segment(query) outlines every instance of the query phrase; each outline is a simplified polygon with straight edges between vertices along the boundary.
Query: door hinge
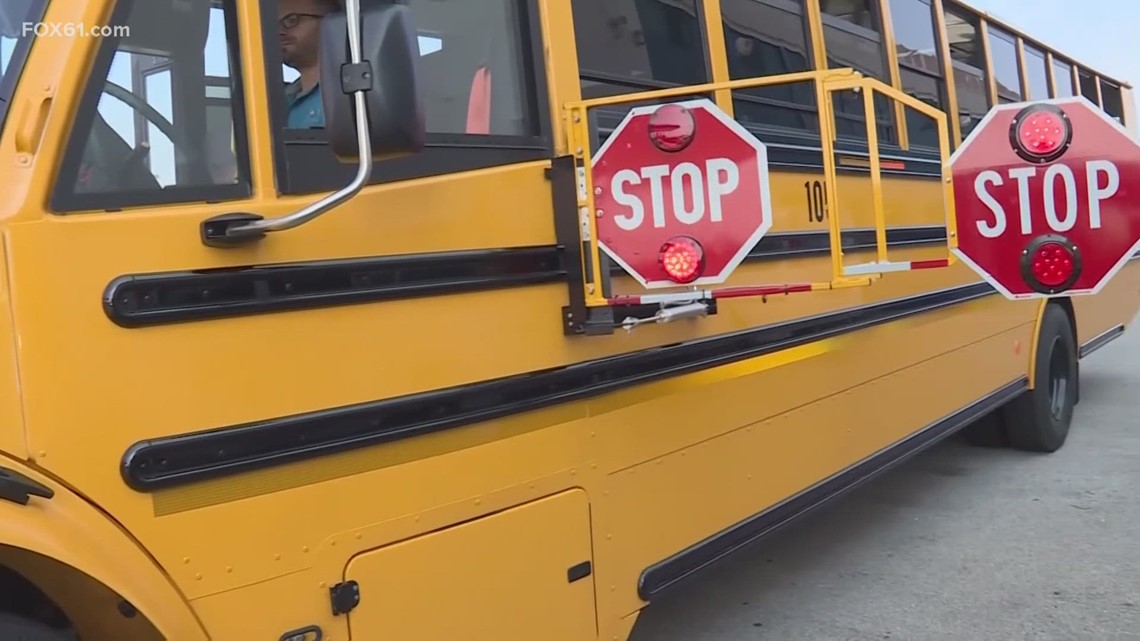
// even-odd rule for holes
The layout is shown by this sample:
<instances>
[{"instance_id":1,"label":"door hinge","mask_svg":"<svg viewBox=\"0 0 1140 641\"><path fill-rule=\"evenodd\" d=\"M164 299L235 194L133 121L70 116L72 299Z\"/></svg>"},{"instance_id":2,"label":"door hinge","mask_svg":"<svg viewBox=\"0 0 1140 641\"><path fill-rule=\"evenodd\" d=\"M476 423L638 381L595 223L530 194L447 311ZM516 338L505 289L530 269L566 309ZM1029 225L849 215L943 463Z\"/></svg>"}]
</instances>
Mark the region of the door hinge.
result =
<instances>
[{"instance_id":1,"label":"door hinge","mask_svg":"<svg viewBox=\"0 0 1140 641\"><path fill-rule=\"evenodd\" d=\"M358 582L351 580L334 585L330 589L330 597L333 615L338 615L347 613L354 609L359 603L360 599L360 592Z\"/></svg>"}]
</instances>

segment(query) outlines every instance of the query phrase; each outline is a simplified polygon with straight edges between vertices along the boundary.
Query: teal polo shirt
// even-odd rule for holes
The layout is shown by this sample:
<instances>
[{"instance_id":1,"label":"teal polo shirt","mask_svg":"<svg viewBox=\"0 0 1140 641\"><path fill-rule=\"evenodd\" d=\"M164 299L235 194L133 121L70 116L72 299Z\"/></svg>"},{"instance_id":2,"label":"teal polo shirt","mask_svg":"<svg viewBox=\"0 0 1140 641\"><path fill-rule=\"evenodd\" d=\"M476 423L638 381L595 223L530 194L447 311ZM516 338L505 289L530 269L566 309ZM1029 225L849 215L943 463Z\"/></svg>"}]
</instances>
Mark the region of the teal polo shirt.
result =
<instances>
[{"instance_id":1,"label":"teal polo shirt","mask_svg":"<svg viewBox=\"0 0 1140 641\"><path fill-rule=\"evenodd\" d=\"M302 93L299 79L298 80L286 86L285 93L288 112L287 128L294 129L324 128L323 107L319 84L315 86L307 92Z\"/></svg>"}]
</instances>

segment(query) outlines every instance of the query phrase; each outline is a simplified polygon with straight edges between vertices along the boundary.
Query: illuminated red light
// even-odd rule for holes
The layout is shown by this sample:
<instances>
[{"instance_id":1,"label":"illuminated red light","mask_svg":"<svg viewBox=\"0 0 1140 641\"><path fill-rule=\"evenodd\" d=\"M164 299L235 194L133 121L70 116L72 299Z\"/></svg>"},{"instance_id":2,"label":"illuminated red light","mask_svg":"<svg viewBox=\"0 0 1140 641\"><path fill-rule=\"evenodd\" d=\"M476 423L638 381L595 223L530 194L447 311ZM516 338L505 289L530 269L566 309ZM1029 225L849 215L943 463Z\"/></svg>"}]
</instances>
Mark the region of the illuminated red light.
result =
<instances>
[{"instance_id":1,"label":"illuminated red light","mask_svg":"<svg viewBox=\"0 0 1140 641\"><path fill-rule=\"evenodd\" d=\"M1020 262L1021 272L1024 281L1036 291L1047 294L1056 294L1069 289L1080 277L1083 261L1078 247L1065 237L1057 234L1049 234L1034 238L1023 251Z\"/></svg>"},{"instance_id":2,"label":"illuminated red light","mask_svg":"<svg viewBox=\"0 0 1140 641\"><path fill-rule=\"evenodd\" d=\"M649 135L652 142L658 149L668 152L677 152L686 148L692 141L695 131L695 121L693 115L687 108L674 104L669 104L658 108L651 117L648 125Z\"/></svg>"},{"instance_id":3,"label":"illuminated red light","mask_svg":"<svg viewBox=\"0 0 1140 641\"><path fill-rule=\"evenodd\" d=\"M1022 158L1034 162L1046 162L1058 158L1068 147L1071 141L1071 128L1067 117L1061 109L1053 105L1032 105L1019 112L1012 121L1010 135L1014 148Z\"/></svg>"},{"instance_id":4,"label":"illuminated red light","mask_svg":"<svg viewBox=\"0 0 1140 641\"><path fill-rule=\"evenodd\" d=\"M1073 257L1066 246L1059 242L1046 242L1038 247L1031 257L1031 268L1033 275L1041 284L1051 287L1058 287L1072 276L1074 265Z\"/></svg>"},{"instance_id":5,"label":"illuminated red light","mask_svg":"<svg viewBox=\"0 0 1140 641\"><path fill-rule=\"evenodd\" d=\"M659 253L659 263L666 276L671 280L682 284L692 282L702 275L704 268L704 254L703 249L697 241L688 237L676 237L665 242L662 246Z\"/></svg>"}]
</instances>

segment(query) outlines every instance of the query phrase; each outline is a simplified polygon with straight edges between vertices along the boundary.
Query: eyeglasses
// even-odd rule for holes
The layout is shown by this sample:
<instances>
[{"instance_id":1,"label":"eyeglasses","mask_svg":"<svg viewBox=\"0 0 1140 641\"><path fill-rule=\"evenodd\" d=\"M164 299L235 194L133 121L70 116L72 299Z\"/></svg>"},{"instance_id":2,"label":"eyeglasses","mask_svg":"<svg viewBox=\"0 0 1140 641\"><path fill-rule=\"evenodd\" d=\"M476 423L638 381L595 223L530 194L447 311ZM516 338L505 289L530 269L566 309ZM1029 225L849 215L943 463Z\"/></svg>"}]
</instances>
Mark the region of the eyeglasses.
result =
<instances>
[{"instance_id":1,"label":"eyeglasses","mask_svg":"<svg viewBox=\"0 0 1140 641\"><path fill-rule=\"evenodd\" d=\"M323 15L304 13L289 13L278 20L281 29L290 30L297 26L302 18L309 18L320 19L324 17Z\"/></svg>"}]
</instances>

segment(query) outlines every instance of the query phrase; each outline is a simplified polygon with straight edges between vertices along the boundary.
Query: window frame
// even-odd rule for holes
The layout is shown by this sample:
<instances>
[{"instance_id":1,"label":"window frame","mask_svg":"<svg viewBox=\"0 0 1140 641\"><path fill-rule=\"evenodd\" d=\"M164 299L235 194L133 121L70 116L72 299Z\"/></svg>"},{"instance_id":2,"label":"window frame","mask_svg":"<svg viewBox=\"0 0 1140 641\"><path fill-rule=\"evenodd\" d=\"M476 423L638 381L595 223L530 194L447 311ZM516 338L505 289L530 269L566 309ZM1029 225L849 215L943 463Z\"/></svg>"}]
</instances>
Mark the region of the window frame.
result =
<instances>
[{"instance_id":1,"label":"window frame","mask_svg":"<svg viewBox=\"0 0 1140 641\"><path fill-rule=\"evenodd\" d=\"M1075 84L1073 76L1075 66L1075 62L1064 57L1055 52L1050 52L1052 55L1052 67L1050 75L1052 79L1050 98L1065 97L1074 97L1080 95L1079 91ZM1064 76L1066 77L1069 89L1069 93L1065 96L1059 96L1057 91L1058 71L1058 66L1066 67Z\"/></svg>"},{"instance_id":2,"label":"window frame","mask_svg":"<svg viewBox=\"0 0 1140 641\"><path fill-rule=\"evenodd\" d=\"M904 71L911 74L934 81L940 105L938 109L947 117L947 130L949 146L953 149L953 126L950 122L950 94L945 72L946 62L943 54L946 36L940 26L935 3L931 0L914 0L928 7L931 31L934 39L934 50L937 72L931 72L905 62L895 54L896 66L899 73L899 91L906 92L903 76ZM906 116L913 110L904 106L902 121L907 130L908 149L917 149L927 153L941 155L938 146L915 144L910 135L910 123ZM883 0L881 5L887 12L892 11L891 0ZM891 13L892 32L896 30L894 17ZM898 50L897 36L893 33L896 51Z\"/></svg>"},{"instance_id":3,"label":"window frame","mask_svg":"<svg viewBox=\"0 0 1140 641\"><path fill-rule=\"evenodd\" d=\"M827 44L826 29L830 27L856 37L868 39L866 33L874 34L882 67L882 77L877 77L870 73L856 69L863 75L891 85L891 58L887 50L883 16L884 4L877 0L867 0L870 13L877 30L865 27L826 12L820 7L820 24L822 43L827 68L831 68L830 63L831 56ZM896 102L884 96L883 104L888 105L885 117L881 117L876 113L875 123L878 130L878 140L880 151L907 153L901 148L900 141L901 125L897 117ZM840 92L834 92L833 97L832 114L837 118L843 118L851 122L864 122L864 113L862 107L862 99L857 99L861 109L858 114L842 112L835 108L834 99L839 97ZM867 133L860 137L837 133L835 138L868 150ZM884 128L888 139L884 140Z\"/></svg>"},{"instance_id":4,"label":"window frame","mask_svg":"<svg viewBox=\"0 0 1140 641\"><path fill-rule=\"evenodd\" d=\"M986 53L992 73L989 82L992 87L993 96L997 99L995 105L1008 104L1002 101L1017 102L1026 100L1024 88L1026 71L1022 68L1018 34L992 22L986 21ZM994 40L1001 40L1012 46L1013 60L1013 66L1016 71L1016 85L1008 88L1018 94L1015 99L1003 96L1000 87L1004 86L999 81L994 48L992 44Z\"/></svg>"},{"instance_id":5,"label":"window frame","mask_svg":"<svg viewBox=\"0 0 1140 641\"><path fill-rule=\"evenodd\" d=\"M74 189L87 139L81 135L91 131L102 95L100 82L108 77L121 37L115 36L100 39L94 60L84 79L84 85L75 117L67 132L67 139L59 169L56 173L48 209L53 214L62 216L102 211L115 211L140 207L241 200L252 196L252 185L243 64L236 0L210 0L210 9L217 2L226 16L226 45L230 66L231 107L234 115L234 146L237 164L237 183L221 185L191 185L170 187L158 190L120 191L101 193L77 193ZM125 24L134 4L148 0L116 0L109 24Z\"/></svg>"},{"instance_id":6,"label":"window frame","mask_svg":"<svg viewBox=\"0 0 1140 641\"><path fill-rule=\"evenodd\" d=\"M808 115L818 123L819 119L819 111L813 85L812 90L813 102L812 106L744 93L750 89L736 90L731 93L731 101L785 109ZM789 0L792 4L797 4L800 11L801 30L805 46L805 55L808 71L818 69L819 62L815 58L815 54L807 7L805 0ZM792 137L802 136L808 139L819 139L818 127L814 132L807 129L749 123L739 123L747 129L751 127L768 134L787 135ZM724 0L716 0L722 20L717 27L723 31L726 27L724 18L723 4ZM706 65L711 65L711 53L709 47L708 38L704 38L705 42ZM707 18L704 14L703 2L698 2L698 11L703 25L707 24ZM779 10L785 10L765 0L751 0ZM725 45L726 64L729 44L726 40Z\"/></svg>"},{"instance_id":7,"label":"window frame","mask_svg":"<svg viewBox=\"0 0 1140 641\"><path fill-rule=\"evenodd\" d=\"M3 133L10 104L22 75L33 44L37 36L34 31L29 37L19 39L12 51L7 70L0 79L0 134ZM35 23L42 22L49 0L32 0L25 21Z\"/></svg>"},{"instance_id":8,"label":"window frame","mask_svg":"<svg viewBox=\"0 0 1140 641\"><path fill-rule=\"evenodd\" d=\"M1054 89L1050 81L1051 72L1050 67L1051 63L1048 50L1027 39L1022 36L1022 57L1024 64L1022 71L1023 80L1030 95L1023 97L1023 100L1030 100L1034 101L1052 98ZM1044 73L1046 97L1038 97L1034 95L1033 81L1030 69L1031 61L1038 57L1041 61L1041 69Z\"/></svg>"},{"instance_id":9,"label":"window frame","mask_svg":"<svg viewBox=\"0 0 1140 641\"><path fill-rule=\"evenodd\" d=\"M1073 64L1077 72L1077 78L1075 86L1076 95L1083 96L1096 106L1101 107L1099 95L1099 84L1097 81L1098 75L1088 67L1077 64ZM1086 94L1085 80L1091 83L1092 95Z\"/></svg>"},{"instance_id":10,"label":"window frame","mask_svg":"<svg viewBox=\"0 0 1140 641\"><path fill-rule=\"evenodd\" d=\"M1098 75L1097 80L1101 103L1100 108L1110 117L1114 119L1119 118L1119 123L1126 126L1126 116L1124 106L1124 94L1123 89L1120 84L1106 78ZM1115 91L1116 104L1120 109L1119 114L1113 114L1108 108L1105 90L1106 87L1110 88Z\"/></svg>"},{"instance_id":11,"label":"window frame","mask_svg":"<svg viewBox=\"0 0 1140 641\"><path fill-rule=\"evenodd\" d=\"M625 87L631 89L628 93L635 93L640 91L666 89L686 86L688 85L650 78L636 78L585 67L579 63L578 68L579 85L584 80ZM704 74L703 83L711 82L713 75L710 46L707 27L708 23L704 0L694 0L694 18L697 22L701 38L701 51ZM577 49L577 37L573 43Z\"/></svg>"},{"instance_id":12,"label":"window frame","mask_svg":"<svg viewBox=\"0 0 1140 641\"><path fill-rule=\"evenodd\" d=\"M657 90L685 87L690 85L652 78L628 76L581 66L580 57L577 72L579 90L583 98L588 98L583 82L592 82L622 89L605 95L614 96ZM614 127L602 127L601 118L611 116L605 110L617 110L622 112L621 120L628 111L648 103L639 101L632 103L623 103L592 109L589 118L591 152L595 154L608 136L612 135ZM710 45L707 27L708 23L704 0L693 0L694 14L700 35L700 53L702 57L703 77L702 83L711 82L713 74ZM711 100L715 99L712 92L696 92L682 96L676 96L672 100L685 100L705 98ZM578 25L575 24L575 33L574 46L576 52L578 45Z\"/></svg>"},{"instance_id":13,"label":"window frame","mask_svg":"<svg viewBox=\"0 0 1140 641\"><path fill-rule=\"evenodd\" d=\"M543 41L538 0L510 0L519 19L515 25L521 51L516 64L522 65L527 114L538 130L531 135L488 135L427 132L425 149L416 154L374 163L368 184L373 185L508 165L551 158L554 151ZM287 109L283 100L269 99L269 121L277 192L283 195L297 195L336 190L351 181L356 172L356 165L338 163L332 152L324 129L286 129ZM277 3L259 2L265 79L269 84L279 77L283 63L276 43L277 21L274 12ZM281 89L265 86L266 96L279 95Z\"/></svg>"}]
</instances>

